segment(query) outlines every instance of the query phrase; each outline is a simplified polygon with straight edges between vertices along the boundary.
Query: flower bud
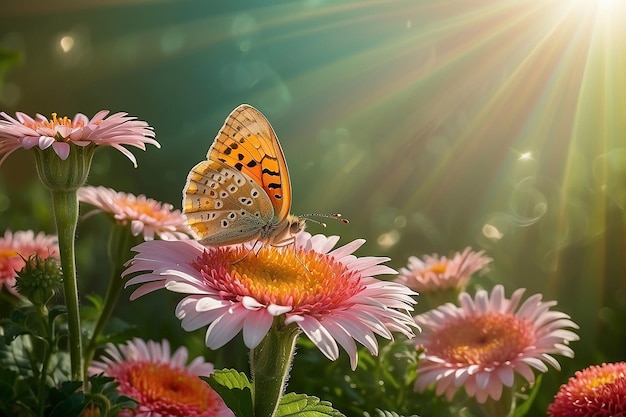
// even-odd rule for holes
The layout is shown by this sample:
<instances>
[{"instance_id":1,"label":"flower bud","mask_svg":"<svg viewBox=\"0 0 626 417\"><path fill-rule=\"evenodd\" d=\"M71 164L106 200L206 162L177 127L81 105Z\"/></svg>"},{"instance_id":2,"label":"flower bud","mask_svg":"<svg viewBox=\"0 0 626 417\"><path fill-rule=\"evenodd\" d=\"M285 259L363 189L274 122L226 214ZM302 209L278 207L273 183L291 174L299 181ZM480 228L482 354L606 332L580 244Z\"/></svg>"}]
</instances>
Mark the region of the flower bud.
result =
<instances>
[{"instance_id":1,"label":"flower bud","mask_svg":"<svg viewBox=\"0 0 626 417\"><path fill-rule=\"evenodd\" d=\"M17 291L23 296L30 300L34 305L43 306L55 295L61 287L62 283L62 271L59 262L52 257L43 258L38 254L34 254L27 259L24 267L17 273L16 284Z\"/></svg>"}]
</instances>

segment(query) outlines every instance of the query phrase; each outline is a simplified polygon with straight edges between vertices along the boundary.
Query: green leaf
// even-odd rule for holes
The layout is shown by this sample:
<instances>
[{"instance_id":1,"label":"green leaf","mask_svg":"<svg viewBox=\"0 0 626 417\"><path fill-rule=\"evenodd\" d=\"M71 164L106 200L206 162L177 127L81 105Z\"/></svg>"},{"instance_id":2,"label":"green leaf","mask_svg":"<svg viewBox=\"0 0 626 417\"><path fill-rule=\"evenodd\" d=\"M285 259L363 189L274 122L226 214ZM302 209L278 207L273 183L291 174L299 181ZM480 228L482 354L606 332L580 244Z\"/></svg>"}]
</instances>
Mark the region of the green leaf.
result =
<instances>
[{"instance_id":1,"label":"green leaf","mask_svg":"<svg viewBox=\"0 0 626 417\"><path fill-rule=\"evenodd\" d=\"M30 355L33 349L30 337L18 337L14 339L12 343L6 341L2 342L5 336L0 336L0 362L2 366L16 371L22 376L27 377L33 376Z\"/></svg>"},{"instance_id":2,"label":"green leaf","mask_svg":"<svg viewBox=\"0 0 626 417\"><path fill-rule=\"evenodd\" d=\"M374 414L373 417L404 417L399 414L393 411L391 411L376 409ZM409 417L420 417L414 414L413 414L413 415Z\"/></svg>"},{"instance_id":3,"label":"green leaf","mask_svg":"<svg viewBox=\"0 0 626 417\"><path fill-rule=\"evenodd\" d=\"M15 394L14 385L16 384L19 373L8 369L0 369L0 415L9 415L10 411L10 404L15 403Z\"/></svg>"},{"instance_id":4,"label":"green leaf","mask_svg":"<svg viewBox=\"0 0 626 417\"><path fill-rule=\"evenodd\" d=\"M246 375L233 369L216 370L209 378L201 378L206 381L211 387L215 391L221 396L225 403L233 412L238 417L246 417L253 416L252 387Z\"/></svg>"},{"instance_id":5,"label":"green leaf","mask_svg":"<svg viewBox=\"0 0 626 417\"><path fill-rule=\"evenodd\" d=\"M298 417L337 417L346 416L333 408L331 402L323 401L316 397L309 396L302 394L288 393L282 398L277 411L274 417L287 417L291 416Z\"/></svg>"},{"instance_id":6,"label":"green leaf","mask_svg":"<svg viewBox=\"0 0 626 417\"><path fill-rule=\"evenodd\" d=\"M68 311L67 310L66 306L62 305L57 305L50 307L48 312L49 320L52 321L57 317L60 315L64 314Z\"/></svg>"},{"instance_id":7,"label":"green leaf","mask_svg":"<svg viewBox=\"0 0 626 417\"><path fill-rule=\"evenodd\" d=\"M15 341L20 335L31 334L30 330L20 324L16 323L8 323L3 326L4 330L4 334L2 338L5 344L8 345Z\"/></svg>"},{"instance_id":8,"label":"green leaf","mask_svg":"<svg viewBox=\"0 0 626 417\"><path fill-rule=\"evenodd\" d=\"M108 409L108 416L117 416L121 410L125 408L130 409L134 409L137 405L137 401L129 397L124 396L119 393L118 388L119 384L115 382L114 378L97 375L89 377L91 391L88 397L88 401L90 401L92 406L100 407L102 413L102 406L105 405ZM106 402L101 401L106 397Z\"/></svg>"},{"instance_id":9,"label":"green leaf","mask_svg":"<svg viewBox=\"0 0 626 417\"><path fill-rule=\"evenodd\" d=\"M54 405L47 417L78 417L87 405L86 398L84 392L78 390L82 387L82 383L78 381L68 381L62 383L60 389L54 388L50 390L49 402Z\"/></svg>"}]
</instances>

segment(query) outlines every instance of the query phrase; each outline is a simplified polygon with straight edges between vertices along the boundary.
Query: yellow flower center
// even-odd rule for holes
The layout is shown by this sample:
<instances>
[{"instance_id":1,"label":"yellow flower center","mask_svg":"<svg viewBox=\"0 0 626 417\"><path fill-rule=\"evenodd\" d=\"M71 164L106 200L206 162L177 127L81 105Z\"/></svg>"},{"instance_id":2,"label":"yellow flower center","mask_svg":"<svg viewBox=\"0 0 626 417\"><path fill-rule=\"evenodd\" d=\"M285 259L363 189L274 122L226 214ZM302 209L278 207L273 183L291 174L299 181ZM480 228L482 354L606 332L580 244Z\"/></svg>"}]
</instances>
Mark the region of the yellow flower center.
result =
<instances>
[{"instance_id":1,"label":"yellow flower center","mask_svg":"<svg viewBox=\"0 0 626 417\"><path fill-rule=\"evenodd\" d=\"M13 258L14 257L19 256L18 252L11 248L0 248L0 260L3 259Z\"/></svg>"},{"instance_id":2,"label":"yellow flower center","mask_svg":"<svg viewBox=\"0 0 626 417\"><path fill-rule=\"evenodd\" d=\"M613 370L604 369L606 370L600 370L592 375L593 376L586 380L586 389L592 391L600 387L613 382L620 378L624 378L625 374L622 372L616 372Z\"/></svg>"},{"instance_id":3,"label":"yellow flower center","mask_svg":"<svg viewBox=\"0 0 626 417\"><path fill-rule=\"evenodd\" d=\"M77 122L73 122L72 119L66 116L59 118L57 117L57 113L52 113L52 119L50 120L29 122L24 122L23 125L32 129L36 129L40 127L44 127L48 128L53 129L58 126L64 126L72 128L77 127L84 127L84 123L81 121Z\"/></svg>"},{"instance_id":4,"label":"yellow flower center","mask_svg":"<svg viewBox=\"0 0 626 417\"><path fill-rule=\"evenodd\" d=\"M442 274L446 272L447 268L447 264L443 263L437 263L430 266L429 271L430 271L436 274Z\"/></svg>"},{"instance_id":5,"label":"yellow flower center","mask_svg":"<svg viewBox=\"0 0 626 417\"><path fill-rule=\"evenodd\" d=\"M158 221L169 218L171 214L166 210L162 209L161 205L154 201L148 200L133 200L126 198L120 198L115 200L115 204L124 210L128 210L137 213L137 215L145 215Z\"/></svg>"},{"instance_id":6,"label":"yellow flower center","mask_svg":"<svg viewBox=\"0 0 626 417\"><path fill-rule=\"evenodd\" d=\"M24 261L19 256L18 252L11 248L0 248L0 281L14 278L16 274L16 270L20 270L24 265Z\"/></svg>"},{"instance_id":7,"label":"yellow flower center","mask_svg":"<svg viewBox=\"0 0 626 417\"><path fill-rule=\"evenodd\" d=\"M513 359L534 342L534 333L532 329L532 323L507 314L489 313L483 316L462 318L438 331L432 350L454 363L470 364L477 364L482 365L500 363Z\"/></svg>"},{"instance_id":8,"label":"yellow flower center","mask_svg":"<svg viewBox=\"0 0 626 417\"><path fill-rule=\"evenodd\" d=\"M292 306L294 311L319 312L335 308L342 304L348 305L345 301L362 290L359 274L350 270L343 264L335 261L332 257L312 251L294 250L293 246L281 248L265 246L256 254L240 248L221 252L213 251L214 261L219 261L229 274L219 274L213 277L215 286L228 287L228 294L238 294L237 298L249 296L266 305L270 303L285 306ZM202 269L207 271L214 267L210 259L203 259Z\"/></svg>"}]
</instances>

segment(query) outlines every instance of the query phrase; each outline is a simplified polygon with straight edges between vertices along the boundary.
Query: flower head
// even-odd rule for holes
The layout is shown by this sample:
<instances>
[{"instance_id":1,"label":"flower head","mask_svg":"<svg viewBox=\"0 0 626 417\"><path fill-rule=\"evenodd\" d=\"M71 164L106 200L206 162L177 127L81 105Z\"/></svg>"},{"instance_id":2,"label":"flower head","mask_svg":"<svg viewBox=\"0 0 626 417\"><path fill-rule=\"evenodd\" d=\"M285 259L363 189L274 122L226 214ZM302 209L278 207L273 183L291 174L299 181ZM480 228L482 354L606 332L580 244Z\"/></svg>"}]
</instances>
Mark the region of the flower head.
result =
<instances>
[{"instance_id":1,"label":"flower head","mask_svg":"<svg viewBox=\"0 0 626 417\"><path fill-rule=\"evenodd\" d=\"M548 406L548 416L553 417L606 417L626 415L626 362L604 364L597 366L591 366L575 373L574 377L570 378L566 384L562 385L553 402Z\"/></svg>"},{"instance_id":2,"label":"flower head","mask_svg":"<svg viewBox=\"0 0 626 417\"><path fill-rule=\"evenodd\" d=\"M394 330L412 338L415 323L407 313L412 308L414 292L400 284L375 279L372 275L394 273L392 269L380 264L389 259L374 257L356 258L352 253L363 244L361 239L332 250L339 238L301 233L296 236L295 246L280 247L264 246L255 254L249 246L241 245L216 248L206 248L195 241L156 241L143 243L133 249L138 252L123 275L145 272L130 279L126 285L142 284L130 297L134 299L160 288L189 295L178 304L176 312L185 330L192 331L208 325L205 342L209 348L216 349L224 345L242 330L246 347L253 348L259 344L271 327L275 317L282 317L286 326L295 323L329 359L334 360L339 356L338 343L348 352L353 370L357 363L357 350L355 340L367 347L372 354L377 354L378 346L375 335L390 339Z\"/></svg>"},{"instance_id":3,"label":"flower head","mask_svg":"<svg viewBox=\"0 0 626 417\"><path fill-rule=\"evenodd\" d=\"M21 270L25 265L28 258L36 254L44 259L51 257L59 260L59 250L56 236L48 235L41 232L35 236L33 230L12 232L6 229L4 237L0 237L0 290L3 285L12 293L18 295L14 286L16 282L17 272Z\"/></svg>"},{"instance_id":4,"label":"flower head","mask_svg":"<svg viewBox=\"0 0 626 417\"><path fill-rule=\"evenodd\" d=\"M90 119L83 114L77 113L73 118L59 117L54 113L50 119L38 113L34 118L17 111L16 119L1 111L0 116L5 119L0 121L0 165L13 152L20 148L29 149L36 147L43 150L51 147L58 156L63 160L67 159L70 153L71 145L85 147L92 144L98 146L110 146L121 152L132 161L135 167L137 166L135 156L124 146L131 146L144 150L147 143L160 148L159 144L154 138L154 131L148 124L124 113L116 113L107 117L110 111L102 110Z\"/></svg>"},{"instance_id":5,"label":"flower head","mask_svg":"<svg viewBox=\"0 0 626 417\"><path fill-rule=\"evenodd\" d=\"M189 238L184 216L179 210L175 210L171 204L162 203L142 195L136 196L104 187L83 186L77 191L79 201L90 204L103 212L111 214L117 222L124 225L130 223L131 231L134 237L142 233L145 240L153 240L155 235L164 240L176 240Z\"/></svg>"},{"instance_id":6,"label":"flower head","mask_svg":"<svg viewBox=\"0 0 626 417\"><path fill-rule=\"evenodd\" d=\"M17 274L15 289L23 296L32 302L36 306L43 306L59 291L62 286L63 278L60 262L52 257L43 258L36 252L25 261L25 265Z\"/></svg>"},{"instance_id":7,"label":"flower head","mask_svg":"<svg viewBox=\"0 0 626 417\"><path fill-rule=\"evenodd\" d=\"M490 294L483 290L477 292L473 300L467 292L459 295L460 307L449 303L415 318L425 331L412 342L426 351L419 362L416 390L423 391L430 383L435 383L437 395L446 394L447 399L451 400L457 389L463 386L468 395L483 403L490 397L496 401L500 399L503 387L513 387L515 374L519 374L531 384L535 379L533 369L543 372L548 370L547 363L560 370L560 365L552 355L558 354L573 358L573 351L566 345L571 341L578 340L578 336L567 328L578 328L565 313L549 310L556 302L542 302L540 294L532 295L520 307L520 301L525 289L516 290L510 299L505 299L503 286L497 284Z\"/></svg>"},{"instance_id":8,"label":"flower head","mask_svg":"<svg viewBox=\"0 0 626 417\"><path fill-rule=\"evenodd\" d=\"M422 260L414 256L410 256L407 268L401 268L396 281L401 283L416 291L422 293L452 289L460 289L464 288L471 276L475 273L486 267L493 259L484 255L484 251L475 252L468 247L462 252L456 252L451 259L436 254L424 256Z\"/></svg>"},{"instance_id":9,"label":"flower head","mask_svg":"<svg viewBox=\"0 0 626 417\"><path fill-rule=\"evenodd\" d=\"M165 339L161 344L151 341L146 342L137 338L124 345L119 346L108 344L103 357L98 361L93 361L89 369L91 375L102 373L106 376L113 377L119 384L118 390L121 394L135 399L138 403L137 408L132 412L126 409L123 414L141 417L159 416L182 417L230 417L235 415L226 406L221 398L198 376L209 376L213 371L212 364L206 363L202 357L197 358L187 365L188 351L182 346L171 355L169 343Z\"/></svg>"}]
</instances>

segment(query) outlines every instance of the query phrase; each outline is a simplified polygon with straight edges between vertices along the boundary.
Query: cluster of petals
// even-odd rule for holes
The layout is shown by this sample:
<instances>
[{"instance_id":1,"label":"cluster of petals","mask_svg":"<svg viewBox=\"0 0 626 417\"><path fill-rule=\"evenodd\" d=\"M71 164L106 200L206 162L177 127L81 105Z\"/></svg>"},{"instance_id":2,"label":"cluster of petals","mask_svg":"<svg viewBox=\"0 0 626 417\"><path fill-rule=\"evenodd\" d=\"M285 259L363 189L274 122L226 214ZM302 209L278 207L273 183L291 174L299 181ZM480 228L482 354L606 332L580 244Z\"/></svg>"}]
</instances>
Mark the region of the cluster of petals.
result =
<instances>
[{"instance_id":1,"label":"cluster of petals","mask_svg":"<svg viewBox=\"0 0 626 417\"><path fill-rule=\"evenodd\" d=\"M6 230L3 237L0 237L0 290L3 285L12 293L17 295L15 285L17 274L25 265L25 261L31 256L37 254L42 258L52 257L59 260L59 254L58 241L56 236L46 234L41 232L36 235L32 230L14 232Z\"/></svg>"},{"instance_id":2,"label":"cluster of petals","mask_svg":"<svg viewBox=\"0 0 626 417\"><path fill-rule=\"evenodd\" d=\"M148 143L160 148L159 143L154 139L155 135L152 127L145 122L130 116L122 112L108 116L109 110L103 110L95 114L91 119L79 112L72 119L65 117L59 118L53 113L51 120L38 113L34 118L22 112L17 112L15 118L1 111L0 115L4 120L0 119L0 165L14 151L21 148L28 149L36 147L43 150L51 147L58 156L64 160L69 156L71 145L84 147L92 144L98 146L109 146L115 148L131 160L135 167L137 166L136 157L124 146L131 146L145 150Z\"/></svg>"},{"instance_id":3,"label":"cluster of petals","mask_svg":"<svg viewBox=\"0 0 626 417\"><path fill-rule=\"evenodd\" d=\"M561 386L553 401L547 409L549 417L613 417L626 415L626 362L619 362L592 366L576 372L574 377L570 378L567 383Z\"/></svg>"},{"instance_id":4,"label":"cluster of petals","mask_svg":"<svg viewBox=\"0 0 626 417\"><path fill-rule=\"evenodd\" d=\"M462 289L473 274L485 268L493 259L484 255L484 251L473 251L470 247L466 247L463 252L457 252L450 258L434 254L430 256L426 254L422 259L412 256L409 258L407 267L400 268L396 281L408 286L412 289L421 293L457 288Z\"/></svg>"},{"instance_id":5,"label":"cluster of petals","mask_svg":"<svg viewBox=\"0 0 626 417\"><path fill-rule=\"evenodd\" d=\"M112 215L115 221L123 225L129 224L133 236L143 235L144 240L153 240L155 235L164 240L173 240L188 239L189 237L184 215L170 204L160 202L142 195L136 196L130 193L118 192L110 188L102 187L84 186L79 188L77 193L79 201L92 205L99 211Z\"/></svg>"},{"instance_id":6,"label":"cluster of petals","mask_svg":"<svg viewBox=\"0 0 626 417\"><path fill-rule=\"evenodd\" d=\"M502 394L503 387L513 387L516 373L529 383L533 383L535 379L534 371L547 372L549 365L560 370L559 362L552 355L557 354L572 358L574 354L568 343L579 339L569 328L578 328L565 313L549 310L557 303L553 301L543 302L541 294L533 295L521 303L525 289L517 289L508 300L505 296L503 286L497 284L490 294L484 290L478 291L474 298L464 292L459 295L460 306L449 303L416 317L416 321L425 330L412 341L424 352L420 359L415 389L421 392L434 383L437 395L445 394L450 401L458 389L463 387L468 395L483 404L490 396L493 400L499 400Z\"/></svg>"},{"instance_id":7,"label":"cluster of petals","mask_svg":"<svg viewBox=\"0 0 626 417\"><path fill-rule=\"evenodd\" d=\"M199 376L209 376L213 371L213 365L204 361L202 357L195 358L188 364L188 350L182 346L172 353L168 340L164 340L160 343L135 338L123 345L108 344L103 355L97 360L93 361L89 369L91 375L101 374L114 378L119 385L118 390L121 394L134 399L138 403L135 410L124 410L120 415L143 417L165 416L176 417L234 417L232 411L228 409L219 395L213 391L207 383L201 380Z\"/></svg>"},{"instance_id":8,"label":"cluster of petals","mask_svg":"<svg viewBox=\"0 0 626 417\"><path fill-rule=\"evenodd\" d=\"M357 240L333 250L339 238L335 236L311 235L304 232L296 236L295 246L280 247L265 246L257 253L250 253L250 245L207 248L193 240L144 242L132 249L138 252L123 275L137 274L127 281L126 286L141 284L131 295L131 300L161 288L188 295L177 306L176 313L186 331L193 331L208 325L205 342L210 349L220 348L241 331L246 347L253 348L259 344L271 327L275 317L282 316L286 325L293 323L332 361L339 356L338 343L349 354L352 368L356 367L358 358L355 340L367 347L372 354L378 354L376 335L392 339L392 331L399 332L410 338L417 325L408 313L412 308L414 292L400 284L373 278L378 274L392 274L396 272L381 263L389 259L380 257L357 257L351 254L363 244L365 240ZM271 262L288 262L284 259L293 260L280 268ZM302 265L310 261L309 272ZM230 266L234 256L240 260Z\"/></svg>"}]
</instances>

